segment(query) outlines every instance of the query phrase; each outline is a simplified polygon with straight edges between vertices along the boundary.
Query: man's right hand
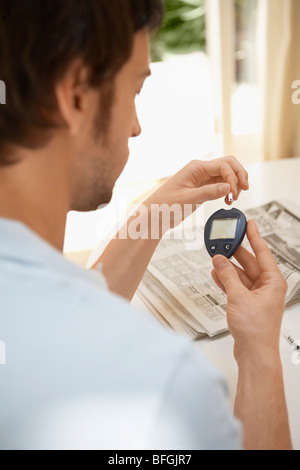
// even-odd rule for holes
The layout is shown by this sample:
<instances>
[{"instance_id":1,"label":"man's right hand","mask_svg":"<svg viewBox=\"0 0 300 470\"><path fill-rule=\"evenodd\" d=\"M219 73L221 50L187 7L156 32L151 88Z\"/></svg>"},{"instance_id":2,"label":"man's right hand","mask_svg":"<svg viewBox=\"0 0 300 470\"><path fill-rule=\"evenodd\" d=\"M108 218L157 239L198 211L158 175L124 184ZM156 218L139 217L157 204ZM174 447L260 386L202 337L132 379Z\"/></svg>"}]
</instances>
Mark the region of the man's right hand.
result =
<instances>
[{"instance_id":1,"label":"man's right hand","mask_svg":"<svg viewBox=\"0 0 300 470\"><path fill-rule=\"evenodd\" d=\"M247 235L255 256L242 247L236 252L235 258L244 269L240 269L222 256L217 256L213 259L214 269L212 275L216 283L228 295L228 303L227 312L229 329L235 340L235 355L238 362L249 356L250 351L253 359L262 360L262 355L277 355L279 350L279 342L282 319L284 311L287 285L266 243L260 236L255 222L251 220L248 224Z\"/></svg>"},{"instance_id":2,"label":"man's right hand","mask_svg":"<svg viewBox=\"0 0 300 470\"><path fill-rule=\"evenodd\" d=\"M236 266L222 256L217 256L213 259L214 269L212 273L214 279L218 286L224 290L228 297L227 313L229 329L235 341L235 355L239 368L239 373L235 403L235 414L244 425L244 445L246 449L265 450L291 449L292 448L279 348L279 342L282 319L284 311L287 285L267 245L260 236L254 221L249 221L247 235L254 252L255 256L242 247L238 251L235 257L243 269Z\"/></svg>"}]
</instances>

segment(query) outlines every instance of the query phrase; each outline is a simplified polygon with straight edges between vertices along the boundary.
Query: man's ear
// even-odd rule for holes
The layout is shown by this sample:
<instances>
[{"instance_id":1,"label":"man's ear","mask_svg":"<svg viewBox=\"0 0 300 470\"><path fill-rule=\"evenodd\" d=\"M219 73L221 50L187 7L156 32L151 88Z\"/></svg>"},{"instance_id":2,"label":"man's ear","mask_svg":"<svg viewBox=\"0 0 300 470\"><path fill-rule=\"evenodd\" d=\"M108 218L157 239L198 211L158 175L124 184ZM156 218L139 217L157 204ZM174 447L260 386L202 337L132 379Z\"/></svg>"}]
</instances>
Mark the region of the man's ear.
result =
<instances>
[{"instance_id":1,"label":"man's ear","mask_svg":"<svg viewBox=\"0 0 300 470\"><path fill-rule=\"evenodd\" d=\"M70 66L67 72L61 80L57 84L55 88L55 93L60 114L70 131L71 135L76 136L84 121L84 102L85 94L88 89L87 81L88 77L88 70L81 60L75 60Z\"/></svg>"}]
</instances>

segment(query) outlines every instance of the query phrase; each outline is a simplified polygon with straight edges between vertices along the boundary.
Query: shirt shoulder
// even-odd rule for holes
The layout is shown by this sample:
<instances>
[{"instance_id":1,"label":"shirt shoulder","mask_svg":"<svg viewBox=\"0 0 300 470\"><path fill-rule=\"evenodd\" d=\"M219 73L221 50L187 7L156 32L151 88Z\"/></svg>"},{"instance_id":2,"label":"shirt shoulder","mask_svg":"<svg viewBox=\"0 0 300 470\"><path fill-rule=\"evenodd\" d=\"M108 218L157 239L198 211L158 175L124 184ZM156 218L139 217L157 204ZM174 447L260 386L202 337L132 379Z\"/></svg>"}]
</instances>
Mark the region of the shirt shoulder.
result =
<instances>
[{"instance_id":1,"label":"shirt shoulder","mask_svg":"<svg viewBox=\"0 0 300 470\"><path fill-rule=\"evenodd\" d=\"M1 313L1 339L7 343L7 365L1 370L0 435L3 448L47 449L78 448L104 449L167 448L235 448L239 446L238 427L228 409L225 382L218 372L211 367L191 342L164 329L152 315L134 308L126 301L108 292L103 279L98 273L90 272L71 264L39 242L33 258L28 257L32 239L28 235L26 256L7 255L6 250L1 259Z\"/></svg>"}]
</instances>

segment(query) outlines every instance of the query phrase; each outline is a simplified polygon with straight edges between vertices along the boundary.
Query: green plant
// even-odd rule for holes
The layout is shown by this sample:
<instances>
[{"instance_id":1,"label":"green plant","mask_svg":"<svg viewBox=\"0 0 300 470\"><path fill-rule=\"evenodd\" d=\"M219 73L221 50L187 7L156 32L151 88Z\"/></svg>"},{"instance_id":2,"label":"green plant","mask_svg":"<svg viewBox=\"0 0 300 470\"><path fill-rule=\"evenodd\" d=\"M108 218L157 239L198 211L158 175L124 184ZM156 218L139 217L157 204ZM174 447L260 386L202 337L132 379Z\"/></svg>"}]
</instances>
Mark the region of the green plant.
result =
<instances>
[{"instance_id":1,"label":"green plant","mask_svg":"<svg viewBox=\"0 0 300 470\"><path fill-rule=\"evenodd\" d=\"M205 0L165 0L165 15L163 27L156 37L152 40L152 57L154 61L161 61L167 54L176 53L186 53L205 49L206 40L205 39Z\"/></svg>"}]
</instances>

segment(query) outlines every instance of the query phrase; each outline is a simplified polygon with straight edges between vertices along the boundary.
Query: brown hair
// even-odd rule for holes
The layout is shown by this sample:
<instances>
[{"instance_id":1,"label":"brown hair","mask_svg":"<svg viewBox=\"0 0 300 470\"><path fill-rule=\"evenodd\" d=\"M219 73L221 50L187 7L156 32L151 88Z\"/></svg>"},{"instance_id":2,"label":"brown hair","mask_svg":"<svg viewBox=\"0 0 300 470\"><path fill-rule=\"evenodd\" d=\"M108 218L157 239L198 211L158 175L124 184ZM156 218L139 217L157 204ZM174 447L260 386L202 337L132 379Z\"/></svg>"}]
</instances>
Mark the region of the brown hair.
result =
<instances>
[{"instance_id":1,"label":"brown hair","mask_svg":"<svg viewBox=\"0 0 300 470\"><path fill-rule=\"evenodd\" d=\"M53 115L58 111L54 90L55 85L64 75L71 62L77 58L81 58L90 71L89 86L96 88L110 82L130 57L135 33L145 28L151 31L159 27L163 17L163 0L0 0L0 78L6 85L6 105L0 105L0 165L13 163L7 152L9 145L14 144L32 149L42 147L50 140L52 130L58 125L53 122Z\"/></svg>"}]
</instances>

